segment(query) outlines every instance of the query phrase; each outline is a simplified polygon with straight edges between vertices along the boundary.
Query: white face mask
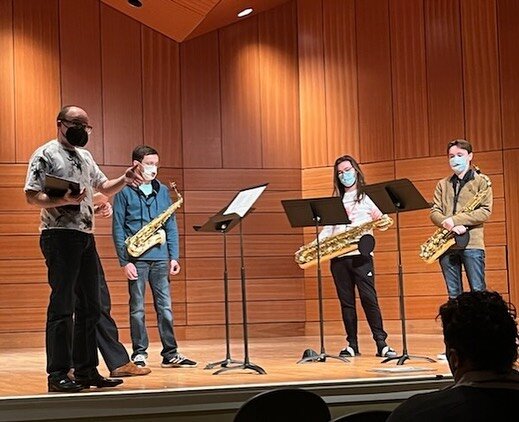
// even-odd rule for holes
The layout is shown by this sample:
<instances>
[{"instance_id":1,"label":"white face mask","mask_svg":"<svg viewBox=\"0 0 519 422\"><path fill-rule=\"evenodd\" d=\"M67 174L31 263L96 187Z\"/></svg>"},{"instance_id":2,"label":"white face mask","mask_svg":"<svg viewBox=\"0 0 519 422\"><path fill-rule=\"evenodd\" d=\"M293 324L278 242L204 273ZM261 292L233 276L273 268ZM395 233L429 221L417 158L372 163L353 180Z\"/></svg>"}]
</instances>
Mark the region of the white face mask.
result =
<instances>
[{"instance_id":1,"label":"white face mask","mask_svg":"<svg viewBox=\"0 0 519 422\"><path fill-rule=\"evenodd\" d=\"M143 165L143 178L147 181L149 181L154 180L157 174L157 166L155 165Z\"/></svg>"}]
</instances>

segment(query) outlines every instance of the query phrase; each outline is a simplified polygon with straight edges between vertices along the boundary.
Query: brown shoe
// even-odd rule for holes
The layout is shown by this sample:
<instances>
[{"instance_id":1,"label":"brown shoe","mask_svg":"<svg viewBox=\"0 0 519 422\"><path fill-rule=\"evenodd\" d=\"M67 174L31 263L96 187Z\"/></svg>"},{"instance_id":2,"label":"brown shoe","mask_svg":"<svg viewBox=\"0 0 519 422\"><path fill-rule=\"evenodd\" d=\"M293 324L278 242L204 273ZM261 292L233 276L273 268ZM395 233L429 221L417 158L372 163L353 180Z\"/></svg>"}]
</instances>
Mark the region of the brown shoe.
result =
<instances>
[{"instance_id":1,"label":"brown shoe","mask_svg":"<svg viewBox=\"0 0 519 422\"><path fill-rule=\"evenodd\" d=\"M136 365L132 362L128 362L128 363L111 371L110 374L111 377L124 377L139 376L143 376L148 374L152 371L146 367L140 367Z\"/></svg>"}]
</instances>

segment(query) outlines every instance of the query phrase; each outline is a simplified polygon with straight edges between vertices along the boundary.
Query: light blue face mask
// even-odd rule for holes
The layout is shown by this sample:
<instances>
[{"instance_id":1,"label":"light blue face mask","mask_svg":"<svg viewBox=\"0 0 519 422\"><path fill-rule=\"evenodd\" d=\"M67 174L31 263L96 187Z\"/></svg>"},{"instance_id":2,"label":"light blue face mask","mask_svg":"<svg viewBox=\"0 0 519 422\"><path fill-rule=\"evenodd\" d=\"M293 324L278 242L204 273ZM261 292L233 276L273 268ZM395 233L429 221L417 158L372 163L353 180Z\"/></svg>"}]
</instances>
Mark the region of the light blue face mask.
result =
<instances>
[{"instance_id":1,"label":"light blue face mask","mask_svg":"<svg viewBox=\"0 0 519 422\"><path fill-rule=\"evenodd\" d=\"M464 172L468 167L468 161L467 157L463 156L455 156L449 159L449 161L451 169L457 174L460 174Z\"/></svg>"},{"instance_id":2,"label":"light blue face mask","mask_svg":"<svg viewBox=\"0 0 519 422\"><path fill-rule=\"evenodd\" d=\"M346 187L350 187L354 185L356 181L356 170L352 169L339 175L339 178L342 184Z\"/></svg>"},{"instance_id":3,"label":"light blue face mask","mask_svg":"<svg viewBox=\"0 0 519 422\"><path fill-rule=\"evenodd\" d=\"M139 188L145 195L149 195L152 193L153 189L151 183L144 183L140 185Z\"/></svg>"}]
</instances>

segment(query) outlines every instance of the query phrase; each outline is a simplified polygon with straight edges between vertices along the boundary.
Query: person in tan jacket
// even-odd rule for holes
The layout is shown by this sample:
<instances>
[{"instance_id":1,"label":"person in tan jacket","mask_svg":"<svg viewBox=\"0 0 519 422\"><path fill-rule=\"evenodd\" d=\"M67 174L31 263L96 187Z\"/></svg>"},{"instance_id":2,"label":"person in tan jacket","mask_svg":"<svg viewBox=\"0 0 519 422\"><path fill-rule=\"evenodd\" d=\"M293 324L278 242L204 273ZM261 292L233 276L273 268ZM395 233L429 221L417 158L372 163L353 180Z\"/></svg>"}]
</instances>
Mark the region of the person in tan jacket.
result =
<instances>
[{"instance_id":1,"label":"person in tan jacket","mask_svg":"<svg viewBox=\"0 0 519 422\"><path fill-rule=\"evenodd\" d=\"M433 223L455 233L457 240L456 245L446 251L439 259L449 298L454 299L463 292L462 275L463 266L470 286L471 291L482 291L486 289L485 276L485 259L484 224L489 218L492 212L493 195L490 178L472 168L473 151L471 143L462 139L450 141L447 147L450 166L454 174L439 181L435 189L432 207L430 211L430 217Z\"/></svg>"}]
</instances>

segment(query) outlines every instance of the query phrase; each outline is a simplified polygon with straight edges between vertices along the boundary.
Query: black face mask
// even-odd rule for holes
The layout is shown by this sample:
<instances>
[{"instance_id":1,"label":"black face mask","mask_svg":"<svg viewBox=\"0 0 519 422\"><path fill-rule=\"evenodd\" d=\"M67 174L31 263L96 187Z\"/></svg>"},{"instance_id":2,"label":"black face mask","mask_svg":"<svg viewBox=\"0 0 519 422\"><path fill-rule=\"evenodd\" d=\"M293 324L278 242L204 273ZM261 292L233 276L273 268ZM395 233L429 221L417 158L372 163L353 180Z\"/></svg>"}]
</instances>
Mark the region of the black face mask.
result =
<instances>
[{"instance_id":1,"label":"black face mask","mask_svg":"<svg viewBox=\"0 0 519 422\"><path fill-rule=\"evenodd\" d=\"M66 130L65 136L69 144L73 145L71 146L83 147L87 144L88 140L88 135L84 128L79 126L71 126Z\"/></svg>"}]
</instances>

